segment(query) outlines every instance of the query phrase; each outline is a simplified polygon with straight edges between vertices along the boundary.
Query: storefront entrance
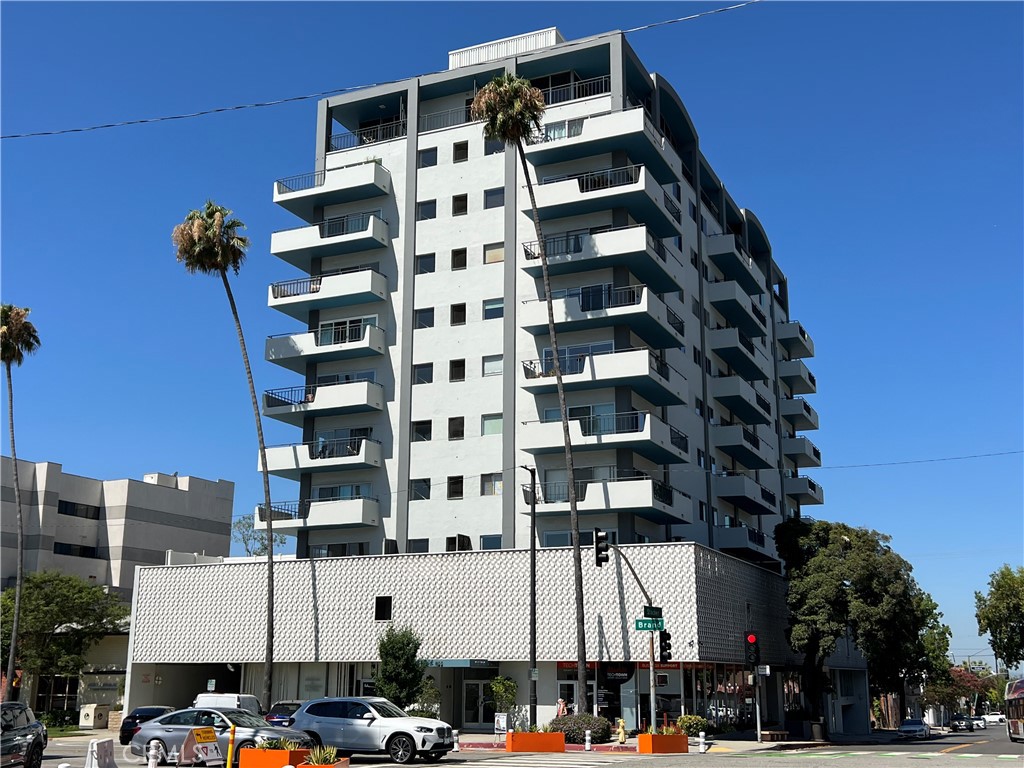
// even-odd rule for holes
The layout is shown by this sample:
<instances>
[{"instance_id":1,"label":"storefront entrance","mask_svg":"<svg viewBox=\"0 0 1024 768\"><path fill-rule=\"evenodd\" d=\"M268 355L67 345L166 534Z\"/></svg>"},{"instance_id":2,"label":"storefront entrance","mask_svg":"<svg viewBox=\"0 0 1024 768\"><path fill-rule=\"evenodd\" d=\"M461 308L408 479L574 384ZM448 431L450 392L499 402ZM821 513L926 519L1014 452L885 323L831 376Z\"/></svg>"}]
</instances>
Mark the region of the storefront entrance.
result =
<instances>
[{"instance_id":1,"label":"storefront entrance","mask_svg":"<svg viewBox=\"0 0 1024 768\"><path fill-rule=\"evenodd\" d=\"M489 682L481 680L463 680L463 727L472 728L493 728L495 711L493 696Z\"/></svg>"}]
</instances>

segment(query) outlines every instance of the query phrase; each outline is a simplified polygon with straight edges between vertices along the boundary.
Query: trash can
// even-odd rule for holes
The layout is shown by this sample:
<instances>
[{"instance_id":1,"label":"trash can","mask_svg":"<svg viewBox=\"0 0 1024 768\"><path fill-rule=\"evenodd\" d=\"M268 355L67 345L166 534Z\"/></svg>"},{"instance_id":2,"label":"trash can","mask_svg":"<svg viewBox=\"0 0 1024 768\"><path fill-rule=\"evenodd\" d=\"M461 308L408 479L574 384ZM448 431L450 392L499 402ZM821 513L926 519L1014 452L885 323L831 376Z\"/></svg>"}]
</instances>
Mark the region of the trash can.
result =
<instances>
[{"instance_id":1,"label":"trash can","mask_svg":"<svg viewBox=\"0 0 1024 768\"><path fill-rule=\"evenodd\" d=\"M824 741L824 719L819 719L821 720L811 722L811 741Z\"/></svg>"},{"instance_id":2,"label":"trash can","mask_svg":"<svg viewBox=\"0 0 1024 768\"><path fill-rule=\"evenodd\" d=\"M109 705L89 704L85 704L80 708L79 728L84 730L99 729L106 729L110 709Z\"/></svg>"}]
</instances>

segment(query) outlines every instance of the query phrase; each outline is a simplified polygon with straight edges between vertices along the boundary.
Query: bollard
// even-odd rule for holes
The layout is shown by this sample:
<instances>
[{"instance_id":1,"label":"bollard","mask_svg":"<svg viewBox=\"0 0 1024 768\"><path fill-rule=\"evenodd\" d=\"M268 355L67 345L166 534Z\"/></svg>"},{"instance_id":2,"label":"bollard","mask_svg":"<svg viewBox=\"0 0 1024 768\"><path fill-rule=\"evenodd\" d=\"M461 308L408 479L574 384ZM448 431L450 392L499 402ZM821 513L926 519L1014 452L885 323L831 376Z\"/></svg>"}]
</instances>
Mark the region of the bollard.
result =
<instances>
[{"instance_id":1,"label":"bollard","mask_svg":"<svg viewBox=\"0 0 1024 768\"><path fill-rule=\"evenodd\" d=\"M452 730L453 744L452 752L460 752L459 737L459 730Z\"/></svg>"},{"instance_id":2,"label":"bollard","mask_svg":"<svg viewBox=\"0 0 1024 768\"><path fill-rule=\"evenodd\" d=\"M592 747L591 736L591 730L585 730L585 751L591 751Z\"/></svg>"},{"instance_id":3,"label":"bollard","mask_svg":"<svg viewBox=\"0 0 1024 768\"><path fill-rule=\"evenodd\" d=\"M706 753L707 747L705 741L705 735L706 735L704 731L699 731L699 753L702 754Z\"/></svg>"},{"instance_id":4,"label":"bollard","mask_svg":"<svg viewBox=\"0 0 1024 768\"><path fill-rule=\"evenodd\" d=\"M159 744L154 741L151 743L148 755L148 768L158 768L160 760L160 749Z\"/></svg>"}]
</instances>

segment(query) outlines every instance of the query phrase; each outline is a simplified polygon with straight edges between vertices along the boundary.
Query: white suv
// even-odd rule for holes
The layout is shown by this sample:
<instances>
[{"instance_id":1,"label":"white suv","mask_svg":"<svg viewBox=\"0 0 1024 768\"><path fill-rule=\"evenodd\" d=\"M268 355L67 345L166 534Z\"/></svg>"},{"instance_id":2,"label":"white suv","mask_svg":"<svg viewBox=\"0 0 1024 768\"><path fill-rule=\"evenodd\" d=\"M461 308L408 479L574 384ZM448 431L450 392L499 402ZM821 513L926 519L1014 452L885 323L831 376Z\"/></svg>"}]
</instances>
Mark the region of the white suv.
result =
<instances>
[{"instance_id":1,"label":"white suv","mask_svg":"<svg viewBox=\"0 0 1024 768\"><path fill-rule=\"evenodd\" d=\"M428 762L437 762L453 748L452 730L449 724L439 720L411 717L390 701L379 697L346 697L342 698L325 698L308 701L293 714L288 726L308 734L318 743L333 746L345 753L385 753L396 763L405 764L410 762L418 755Z\"/></svg>"}]
</instances>

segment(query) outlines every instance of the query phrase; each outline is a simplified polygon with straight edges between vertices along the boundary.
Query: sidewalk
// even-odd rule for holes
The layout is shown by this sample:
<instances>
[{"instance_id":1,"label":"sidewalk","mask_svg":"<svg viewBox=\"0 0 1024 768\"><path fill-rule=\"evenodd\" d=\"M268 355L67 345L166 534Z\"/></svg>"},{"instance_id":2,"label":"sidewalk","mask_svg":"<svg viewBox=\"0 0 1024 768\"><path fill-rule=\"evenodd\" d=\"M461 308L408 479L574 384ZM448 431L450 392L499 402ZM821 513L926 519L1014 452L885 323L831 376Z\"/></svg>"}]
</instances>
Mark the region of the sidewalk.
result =
<instances>
[{"instance_id":1,"label":"sidewalk","mask_svg":"<svg viewBox=\"0 0 1024 768\"><path fill-rule=\"evenodd\" d=\"M765 742L758 743L752 733L749 738L724 738L706 737L705 742L707 752L721 754L733 752L773 751L833 747L843 745L888 743L889 738L871 741L866 740L821 742L802 741ZM460 751L505 751L504 737L483 733L460 733L459 741ZM621 746L616 740L608 743L592 745L591 752L616 752L635 753L637 749L637 739L631 736ZM696 754L699 750L699 739L692 737L689 740L689 751ZM584 745L576 744L566 744L566 751L585 751Z\"/></svg>"}]
</instances>

